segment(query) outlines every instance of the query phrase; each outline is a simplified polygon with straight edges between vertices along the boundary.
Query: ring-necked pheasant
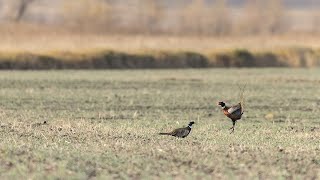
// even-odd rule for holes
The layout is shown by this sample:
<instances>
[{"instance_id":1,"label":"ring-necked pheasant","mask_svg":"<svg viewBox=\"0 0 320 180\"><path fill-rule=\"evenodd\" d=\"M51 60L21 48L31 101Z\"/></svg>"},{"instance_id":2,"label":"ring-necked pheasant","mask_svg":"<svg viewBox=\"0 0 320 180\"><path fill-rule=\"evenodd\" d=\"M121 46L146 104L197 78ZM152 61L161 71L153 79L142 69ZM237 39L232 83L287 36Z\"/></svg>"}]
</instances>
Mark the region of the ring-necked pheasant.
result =
<instances>
[{"instance_id":1,"label":"ring-necked pheasant","mask_svg":"<svg viewBox=\"0 0 320 180\"><path fill-rule=\"evenodd\" d=\"M187 127L181 128L176 129L171 132L167 133L158 133L161 135L169 135L181 138L184 138L188 136L192 129L192 125L195 124L193 121L189 123Z\"/></svg>"},{"instance_id":2,"label":"ring-necked pheasant","mask_svg":"<svg viewBox=\"0 0 320 180\"><path fill-rule=\"evenodd\" d=\"M223 102L218 102L218 106L219 104L222 108L222 110L224 114L225 115L231 119L233 123L233 126L229 129L232 130L230 134L234 132L234 128L236 123L236 121L241 119L243 113L243 109L241 103L236 104L238 105L230 106L225 106L227 105Z\"/></svg>"}]
</instances>

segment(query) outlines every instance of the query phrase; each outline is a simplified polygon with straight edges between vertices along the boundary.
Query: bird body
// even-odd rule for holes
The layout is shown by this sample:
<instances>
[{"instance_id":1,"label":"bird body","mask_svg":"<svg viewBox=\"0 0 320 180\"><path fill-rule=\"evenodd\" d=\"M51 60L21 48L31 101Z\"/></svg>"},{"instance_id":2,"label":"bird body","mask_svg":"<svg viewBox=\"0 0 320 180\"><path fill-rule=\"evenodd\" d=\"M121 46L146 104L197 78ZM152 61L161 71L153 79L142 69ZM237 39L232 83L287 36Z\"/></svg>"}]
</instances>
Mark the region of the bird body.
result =
<instances>
[{"instance_id":1,"label":"bird body","mask_svg":"<svg viewBox=\"0 0 320 180\"><path fill-rule=\"evenodd\" d=\"M243 114L243 110L242 105L241 103L236 104L238 105L230 106L225 106L227 105L223 102L218 102L218 105L220 105L224 114L225 115L232 120L233 124L233 126L229 129L232 129L231 133L235 132L234 131L235 124L237 120L240 120Z\"/></svg>"},{"instance_id":2,"label":"bird body","mask_svg":"<svg viewBox=\"0 0 320 180\"><path fill-rule=\"evenodd\" d=\"M223 109L223 113L228 117L233 120L237 120L241 119L242 113L243 115L241 103L238 103L237 105L229 107L228 106L224 106Z\"/></svg>"},{"instance_id":3,"label":"bird body","mask_svg":"<svg viewBox=\"0 0 320 180\"><path fill-rule=\"evenodd\" d=\"M190 133L192 129L192 125L194 124L193 120L192 122L190 122L188 126L183 128L179 128L172 131L168 133L158 133L161 135L169 135L181 138L183 138L187 137Z\"/></svg>"}]
</instances>

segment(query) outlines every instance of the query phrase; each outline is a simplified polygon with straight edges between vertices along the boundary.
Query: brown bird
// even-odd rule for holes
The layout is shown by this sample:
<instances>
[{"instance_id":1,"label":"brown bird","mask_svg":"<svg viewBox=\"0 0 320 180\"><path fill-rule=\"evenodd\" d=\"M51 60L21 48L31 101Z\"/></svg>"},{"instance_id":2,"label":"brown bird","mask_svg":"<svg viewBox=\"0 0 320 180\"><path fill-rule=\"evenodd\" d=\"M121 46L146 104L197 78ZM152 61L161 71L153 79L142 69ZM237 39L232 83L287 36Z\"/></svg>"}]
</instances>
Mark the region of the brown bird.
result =
<instances>
[{"instance_id":1,"label":"brown bird","mask_svg":"<svg viewBox=\"0 0 320 180\"><path fill-rule=\"evenodd\" d=\"M243 112L242 104L240 103L236 104L238 105L230 106L225 106L227 105L223 102L218 102L218 105L220 105L224 114L225 115L232 120L233 124L233 126L229 129L233 131L230 132L230 134L234 132L234 128L237 120L240 120L242 116Z\"/></svg>"},{"instance_id":2,"label":"brown bird","mask_svg":"<svg viewBox=\"0 0 320 180\"><path fill-rule=\"evenodd\" d=\"M192 125L195 124L193 121L189 123L187 127L181 128L176 129L171 132L167 133L158 133L161 135L169 135L181 138L184 138L188 136L192 129Z\"/></svg>"}]
</instances>

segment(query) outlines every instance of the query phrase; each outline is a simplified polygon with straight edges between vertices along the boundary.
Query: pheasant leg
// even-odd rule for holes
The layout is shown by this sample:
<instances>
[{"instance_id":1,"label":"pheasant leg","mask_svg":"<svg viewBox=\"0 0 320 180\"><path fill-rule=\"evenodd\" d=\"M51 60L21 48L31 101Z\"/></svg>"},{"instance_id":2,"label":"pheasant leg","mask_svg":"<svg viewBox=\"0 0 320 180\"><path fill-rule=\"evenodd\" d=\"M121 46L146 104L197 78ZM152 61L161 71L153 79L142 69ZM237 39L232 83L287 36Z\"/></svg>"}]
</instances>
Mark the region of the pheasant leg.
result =
<instances>
[{"instance_id":1,"label":"pheasant leg","mask_svg":"<svg viewBox=\"0 0 320 180\"><path fill-rule=\"evenodd\" d=\"M234 131L234 127L233 127L229 129L232 129L230 133L231 135Z\"/></svg>"},{"instance_id":2,"label":"pheasant leg","mask_svg":"<svg viewBox=\"0 0 320 180\"><path fill-rule=\"evenodd\" d=\"M228 130L233 130L229 133L232 134L234 131L236 121L233 121L233 126Z\"/></svg>"}]
</instances>

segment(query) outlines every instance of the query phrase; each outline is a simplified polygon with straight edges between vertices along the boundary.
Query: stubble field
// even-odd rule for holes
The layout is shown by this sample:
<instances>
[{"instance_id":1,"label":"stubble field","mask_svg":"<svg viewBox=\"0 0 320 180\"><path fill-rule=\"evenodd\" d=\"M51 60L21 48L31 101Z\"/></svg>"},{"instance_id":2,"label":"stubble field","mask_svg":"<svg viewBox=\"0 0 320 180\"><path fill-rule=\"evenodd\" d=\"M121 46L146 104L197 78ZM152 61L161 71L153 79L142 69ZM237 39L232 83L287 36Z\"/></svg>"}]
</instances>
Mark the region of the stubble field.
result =
<instances>
[{"instance_id":1,"label":"stubble field","mask_svg":"<svg viewBox=\"0 0 320 180\"><path fill-rule=\"evenodd\" d=\"M210 179L214 178L229 179L279 179L283 178L294 179L320 179L320 122L319 118L320 90L320 69L211 69L189 70L144 70L128 71L124 70L100 71L0 71L0 179L7 179L146 179ZM216 105L217 101L223 100L230 104L238 103L238 85L247 84L245 94L246 100L244 117L236 125L235 134L228 134L232 123L222 113ZM169 131L175 128L186 126L191 119L196 122L190 135L183 139L167 136L161 136L157 133Z\"/></svg>"}]
</instances>

